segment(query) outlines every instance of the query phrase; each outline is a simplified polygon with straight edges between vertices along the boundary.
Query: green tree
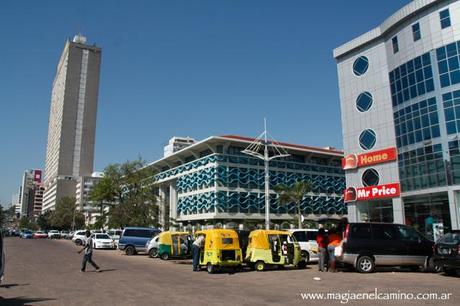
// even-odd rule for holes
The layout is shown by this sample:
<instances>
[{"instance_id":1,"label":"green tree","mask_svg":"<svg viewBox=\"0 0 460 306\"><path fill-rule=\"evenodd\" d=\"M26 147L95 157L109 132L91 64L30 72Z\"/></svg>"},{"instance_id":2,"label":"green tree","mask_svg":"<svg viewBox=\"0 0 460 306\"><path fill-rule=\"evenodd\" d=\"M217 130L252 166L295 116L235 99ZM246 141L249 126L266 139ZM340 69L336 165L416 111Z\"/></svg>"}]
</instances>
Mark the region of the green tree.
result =
<instances>
[{"instance_id":1,"label":"green tree","mask_svg":"<svg viewBox=\"0 0 460 306\"><path fill-rule=\"evenodd\" d=\"M49 210L39 215L36 222L40 229L44 231L47 231L51 229L51 220L52 211Z\"/></svg>"},{"instance_id":2,"label":"green tree","mask_svg":"<svg viewBox=\"0 0 460 306\"><path fill-rule=\"evenodd\" d=\"M75 217L75 227L79 228L83 227L84 223L84 217L82 213L76 210L76 199L72 197L65 197L60 199L56 203L55 210L52 211L50 215L50 223L51 227L57 229L61 230L66 229L71 229Z\"/></svg>"},{"instance_id":3,"label":"green tree","mask_svg":"<svg viewBox=\"0 0 460 306\"><path fill-rule=\"evenodd\" d=\"M104 208L110 206L108 217L108 226L113 227L138 226L146 226L157 225L157 220L158 208L152 182L154 171L151 167L146 167L146 162L140 158L133 161L128 161L122 164L112 164L106 167L104 171L104 176L95 186L91 195L91 199L95 205L99 208L102 214L102 219L105 223Z\"/></svg>"},{"instance_id":4,"label":"green tree","mask_svg":"<svg viewBox=\"0 0 460 306\"><path fill-rule=\"evenodd\" d=\"M312 189L312 184L308 181L298 181L291 186L289 186L282 184L278 185L274 187L275 192L277 192L279 196L279 200L281 204L286 204L293 203L296 205L298 217L298 228L302 228L301 211L300 206L303 199Z\"/></svg>"}]
</instances>

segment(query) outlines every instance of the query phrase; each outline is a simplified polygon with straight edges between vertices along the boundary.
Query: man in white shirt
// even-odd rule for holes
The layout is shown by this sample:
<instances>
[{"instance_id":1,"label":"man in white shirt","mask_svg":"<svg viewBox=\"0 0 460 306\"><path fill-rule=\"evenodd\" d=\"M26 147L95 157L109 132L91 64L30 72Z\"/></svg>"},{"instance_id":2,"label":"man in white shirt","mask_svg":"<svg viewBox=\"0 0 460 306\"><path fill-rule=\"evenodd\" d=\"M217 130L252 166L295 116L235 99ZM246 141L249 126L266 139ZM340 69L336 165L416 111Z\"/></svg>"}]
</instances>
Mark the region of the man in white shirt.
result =
<instances>
[{"instance_id":1,"label":"man in white shirt","mask_svg":"<svg viewBox=\"0 0 460 306\"><path fill-rule=\"evenodd\" d=\"M205 239L204 235L199 235L199 237L194 241L193 246L193 271L195 272L199 271L199 266L198 268L199 263L200 253L201 249L204 244Z\"/></svg>"}]
</instances>

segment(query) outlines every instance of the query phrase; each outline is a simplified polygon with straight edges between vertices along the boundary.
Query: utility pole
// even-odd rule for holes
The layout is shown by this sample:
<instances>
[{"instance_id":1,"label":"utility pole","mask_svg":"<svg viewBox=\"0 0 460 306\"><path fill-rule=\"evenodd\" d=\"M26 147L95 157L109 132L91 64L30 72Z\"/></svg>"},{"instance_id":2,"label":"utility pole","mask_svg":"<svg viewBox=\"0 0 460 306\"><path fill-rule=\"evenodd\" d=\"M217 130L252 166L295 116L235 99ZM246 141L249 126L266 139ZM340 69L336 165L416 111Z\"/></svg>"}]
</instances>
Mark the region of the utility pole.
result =
<instances>
[{"instance_id":1,"label":"utility pole","mask_svg":"<svg viewBox=\"0 0 460 306\"><path fill-rule=\"evenodd\" d=\"M270 161L276 158L280 158L290 156L287 152L277 144L277 142L268 138L269 134L267 128L266 120L264 117L264 131L244 150L241 152L255 157L264 160L265 184L265 227L268 231L270 228L270 188L269 165ZM272 153L270 157L269 149L272 148ZM260 152L263 145L263 156Z\"/></svg>"}]
</instances>

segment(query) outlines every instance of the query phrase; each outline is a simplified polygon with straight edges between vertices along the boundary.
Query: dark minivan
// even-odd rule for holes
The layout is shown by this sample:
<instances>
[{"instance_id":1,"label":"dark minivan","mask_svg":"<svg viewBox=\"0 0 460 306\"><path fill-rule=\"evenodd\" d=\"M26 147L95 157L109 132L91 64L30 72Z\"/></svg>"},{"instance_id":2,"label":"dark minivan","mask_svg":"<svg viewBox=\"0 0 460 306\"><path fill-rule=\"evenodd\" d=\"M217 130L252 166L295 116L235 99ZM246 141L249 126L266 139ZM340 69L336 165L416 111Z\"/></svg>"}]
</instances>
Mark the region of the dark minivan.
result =
<instances>
[{"instance_id":1,"label":"dark minivan","mask_svg":"<svg viewBox=\"0 0 460 306\"><path fill-rule=\"evenodd\" d=\"M342 243L342 254L336 257L339 261L353 266L358 272L365 273L372 272L376 266L410 266L416 268L422 267L426 270L434 269L432 258L434 242L424 237L413 228L405 225L388 223L349 223L346 227Z\"/></svg>"},{"instance_id":2,"label":"dark minivan","mask_svg":"<svg viewBox=\"0 0 460 306\"><path fill-rule=\"evenodd\" d=\"M119 240L118 247L120 250L125 251L126 255L133 255L139 252L146 252L145 246L147 241L161 232L159 229L152 228L138 227L126 227L123 231L121 236Z\"/></svg>"}]
</instances>

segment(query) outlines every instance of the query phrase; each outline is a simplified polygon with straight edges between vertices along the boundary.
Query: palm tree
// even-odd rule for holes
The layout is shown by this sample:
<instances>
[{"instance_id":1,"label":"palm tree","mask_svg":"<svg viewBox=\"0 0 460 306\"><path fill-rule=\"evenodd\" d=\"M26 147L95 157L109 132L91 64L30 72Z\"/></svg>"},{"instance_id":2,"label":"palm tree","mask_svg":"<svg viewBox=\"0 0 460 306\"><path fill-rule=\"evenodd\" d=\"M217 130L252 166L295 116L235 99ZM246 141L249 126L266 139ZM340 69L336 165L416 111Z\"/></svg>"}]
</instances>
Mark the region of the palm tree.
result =
<instances>
[{"instance_id":1,"label":"palm tree","mask_svg":"<svg viewBox=\"0 0 460 306\"><path fill-rule=\"evenodd\" d=\"M303 199L312 189L312 185L310 181L297 181L293 186L289 186L282 184L275 186L274 189L279 195L279 200L281 204L287 204L293 202L296 204L297 211L298 217L298 227L302 229L301 211L300 206Z\"/></svg>"}]
</instances>

